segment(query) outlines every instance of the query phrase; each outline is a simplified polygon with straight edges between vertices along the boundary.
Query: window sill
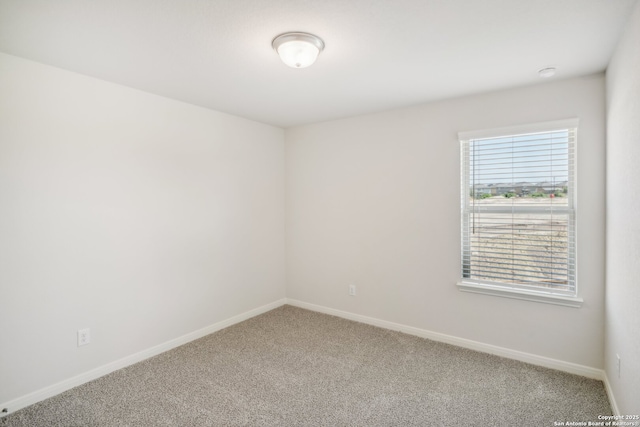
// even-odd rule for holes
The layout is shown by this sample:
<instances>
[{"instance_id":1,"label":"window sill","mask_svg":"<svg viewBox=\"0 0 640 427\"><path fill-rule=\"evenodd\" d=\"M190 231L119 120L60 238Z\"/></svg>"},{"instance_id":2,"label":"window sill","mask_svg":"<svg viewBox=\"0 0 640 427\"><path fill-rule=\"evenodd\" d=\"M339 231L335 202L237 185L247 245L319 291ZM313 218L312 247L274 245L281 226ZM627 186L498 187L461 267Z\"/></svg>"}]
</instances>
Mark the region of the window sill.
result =
<instances>
[{"instance_id":1,"label":"window sill","mask_svg":"<svg viewBox=\"0 0 640 427\"><path fill-rule=\"evenodd\" d=\"M483 285L471 282L459 281L457 285L460 291L476 293L501 297L524 300L578 308L582 306L583 302L583 298L547 294L500 287L497 286Z\"/></svg>"}]
</instances>

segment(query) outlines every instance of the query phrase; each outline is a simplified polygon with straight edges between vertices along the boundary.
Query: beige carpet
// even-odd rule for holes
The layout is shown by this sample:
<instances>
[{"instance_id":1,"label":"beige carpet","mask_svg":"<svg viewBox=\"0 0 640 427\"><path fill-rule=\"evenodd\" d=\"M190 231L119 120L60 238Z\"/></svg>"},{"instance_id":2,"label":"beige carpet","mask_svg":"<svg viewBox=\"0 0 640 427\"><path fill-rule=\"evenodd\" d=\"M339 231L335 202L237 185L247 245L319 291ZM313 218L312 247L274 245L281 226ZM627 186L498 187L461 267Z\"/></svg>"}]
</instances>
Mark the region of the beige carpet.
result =
<instances>
[{"instance_id":1,"label":"beige carpet","mask_svg":"<svg viewBox=\"0 0 640 427\"><path fill-rule=\"evenodd\" d=\"M602 382L468 350L289 306L284 306L111 374L9 415L0 420L0 426L266 426L553 426L555 421L597 421L598 415L612 414Z\"/></svg>"}]
</instances>

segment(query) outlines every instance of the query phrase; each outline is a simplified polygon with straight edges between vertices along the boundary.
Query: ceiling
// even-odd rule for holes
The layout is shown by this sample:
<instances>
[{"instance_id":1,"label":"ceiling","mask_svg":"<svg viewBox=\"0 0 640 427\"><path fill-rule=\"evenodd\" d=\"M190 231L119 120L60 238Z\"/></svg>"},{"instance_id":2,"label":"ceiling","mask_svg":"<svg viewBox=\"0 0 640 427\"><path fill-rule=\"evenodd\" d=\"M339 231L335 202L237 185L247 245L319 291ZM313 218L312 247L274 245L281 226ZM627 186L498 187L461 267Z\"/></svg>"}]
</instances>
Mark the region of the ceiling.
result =
<instances>
[{"instance_id":1,"label":"ceiling","mask_svg":"<svg viewBox=\"0 0 640 427\"><path fill-rule=\"evenodd\" d=\"M402 107L441 99L542 82L536 71L549 66L558 67L554 80L604 71L627 18L637 0L139 0L0 0L0 51L182 101L282 127L293 126ZM308 31L321 37L327 46L314 65L304 69L293 69L283 65L271 47L271 39L285 31Z\"/></svg>"}]
</instances>

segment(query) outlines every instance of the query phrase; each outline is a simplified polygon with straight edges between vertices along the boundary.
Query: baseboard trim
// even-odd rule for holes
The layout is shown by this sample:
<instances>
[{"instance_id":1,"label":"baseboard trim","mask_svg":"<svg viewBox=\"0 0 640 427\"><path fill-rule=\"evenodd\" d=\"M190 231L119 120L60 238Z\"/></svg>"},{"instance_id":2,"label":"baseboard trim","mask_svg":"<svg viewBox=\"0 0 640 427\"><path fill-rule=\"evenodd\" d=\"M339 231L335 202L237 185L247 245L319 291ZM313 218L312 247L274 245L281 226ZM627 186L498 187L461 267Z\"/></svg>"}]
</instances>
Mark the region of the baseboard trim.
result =
<instances>
[{"instance_id":1,"label":"baseboard trim","mask_svg":"<svg viewBox=\"0 0 640 427\"><path fill-rule=\"evenodd\" d=\"M286 303L290 305L363 323L387 329L394 330L416 336L450 344L477 351L491 354L532 364L603 381L605 377L603 370L537 355L462 338L404 325L322 306L301 301L287 298Z\"/></svg>"},{"instance_id":2,"label":"baseboard trim","mask_svg":"<svg viewBox=\"0 0 640 427\"><path fill-rule=\"evenodd\" d=\"M620 415L611 386L605 371L598 369L537 355L488 344L378 319L292 299L284 298L227 319L142 351L91 370L76 376L4 403L0 404L0 408L7 408L8 413L0 413L0 418L28 406L115 371L139 362L222 329L272 310L286 304L375 326L454 345L461 347L495 355L603 381L614 415Z\"/></svg>"},{"instance_id":3,"label":"baseboard trim","mask_svg":"<svg viewBox=\"0 0 640 427\"><path fill-rule=\"evenodd\" d=\"M617 405L613 391L606 372L605 370L603 373L603 381L607 395L608 396L611 407L612 407L613 415L621 416L622 415Z\"/></svg>"},{"instance_id":4,"label":"baseboard trim","mask_svg":"<svg viewBox=\"0 0 640 427\"><path fill-rule=\"evenodd\" d=\"M0 404L0 410L6 408L7 413L0 413L0 418L28 406L61 393L75 387L103 376L119 369L129 366L177 347L248 319L285 305L287 299L283 298L266 305L248 311L195 331L107 364L60 382L4 403Z\"/></svg>"}]
</instances>

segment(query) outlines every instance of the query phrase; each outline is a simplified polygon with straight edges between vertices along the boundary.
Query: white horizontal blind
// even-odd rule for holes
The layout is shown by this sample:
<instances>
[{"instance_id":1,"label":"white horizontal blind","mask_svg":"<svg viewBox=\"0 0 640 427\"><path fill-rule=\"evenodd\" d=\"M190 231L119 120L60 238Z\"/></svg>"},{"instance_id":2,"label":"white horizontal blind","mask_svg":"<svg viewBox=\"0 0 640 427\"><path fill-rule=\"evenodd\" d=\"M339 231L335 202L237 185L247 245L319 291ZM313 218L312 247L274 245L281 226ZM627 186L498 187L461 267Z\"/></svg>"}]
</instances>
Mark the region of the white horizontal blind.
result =
<instances>
[{"instance_id":1,"label":"white horizontal blind","mask_svg":"<svg viewBox=\"0 0 640 427\"><path fill-rule=\"evenodd\" d=\"M575 187L574 172L576 128L553 129L555 130L462 140L462 279L476 283L571 296L576 296L575 263L575 222L574 201Z\"/></svg>"}]
</instances>

